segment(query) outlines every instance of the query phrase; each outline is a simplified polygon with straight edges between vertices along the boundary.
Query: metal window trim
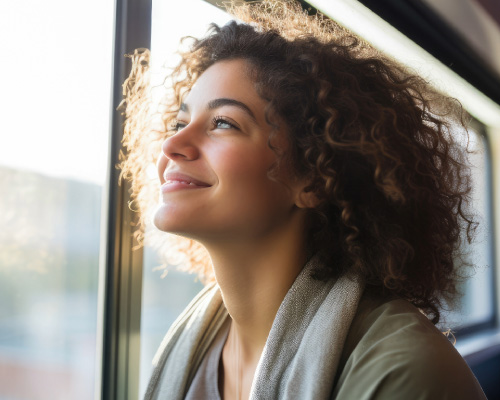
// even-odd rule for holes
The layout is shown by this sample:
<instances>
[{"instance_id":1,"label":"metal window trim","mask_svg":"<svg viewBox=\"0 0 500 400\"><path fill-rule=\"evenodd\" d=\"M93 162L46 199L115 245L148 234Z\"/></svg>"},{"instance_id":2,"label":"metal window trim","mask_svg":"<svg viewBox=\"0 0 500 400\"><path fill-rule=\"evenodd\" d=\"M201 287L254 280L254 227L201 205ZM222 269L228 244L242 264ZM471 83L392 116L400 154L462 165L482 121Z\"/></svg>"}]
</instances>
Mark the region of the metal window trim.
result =
<instances>
[{"instance_id":1,"label":"metal window trim","mask_svg":"<svg viewBox=\"0 0 500 400\"><path fill-rule=\"evenodd\" d=\"M405 1L393 0L357 0L373 12L378 15L439 60L451 70L457 73L483 93L500 105L500 80L497 72L477 55L476 51L460 37L458 33L440 16L426 4L420 0L409 0Z\"/></svg>"},{"instance_id":2,"label":"metal window trim","mask_svg":"<svg viewBox=\"0 0 500 400\"><path fill-rule=\"evenodd\" d=\"M115 167L119 162L124 119L117 107L122 99L122 85L129 73L131 65L125 55L133 53L134 49L144 47L150 48L152 0L115 0L115 6L113 60L112 79L113 83L111 105L109 157L107 180L108 191L103 202L103 219L100 266L97 355L98 359L96 374L95 399L110 400L118 400L137 399L139 394L140 322L142 279L142 250L134 250L135 245L133 236L134 222L137 217L129 208L129 183L120 181L120 171Z\"/></svg>"}]
</instances>

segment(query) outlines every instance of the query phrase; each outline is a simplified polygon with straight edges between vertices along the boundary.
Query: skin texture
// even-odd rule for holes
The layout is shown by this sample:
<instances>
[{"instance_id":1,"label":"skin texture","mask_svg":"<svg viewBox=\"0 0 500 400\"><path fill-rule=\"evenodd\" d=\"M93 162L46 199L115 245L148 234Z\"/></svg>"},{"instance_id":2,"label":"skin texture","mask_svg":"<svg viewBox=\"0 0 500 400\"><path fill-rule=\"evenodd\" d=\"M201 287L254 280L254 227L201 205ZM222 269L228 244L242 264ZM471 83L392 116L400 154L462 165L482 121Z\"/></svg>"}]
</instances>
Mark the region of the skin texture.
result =
<instances>
[{"instance_id":1,"label":"skin texture","mask_svg":"<svg viewBox=\"0 0 500 400\"><path fill-rule=\"evenodd\" d=\"M257 93L248 75L248 63L237 59L216 63L204 72L186 98L177 118L176 132L163 143L158 163L158 171L162 187L159 206L154 217L155 225L162 230L195 239L207 248L213 263L215 275L233 323L222 356L221 394L226 398L237 398L236 381L240 375L241 398L248 398L255 369L279 306L285 295L306 261L305 237L307 209L312 199L302 191L307 183L294 178L286 170L278 171L278 179L270 179L268 172L278 156L268 145L269 134L273 128L266 123L264 110L266 103ZM286 152L285 135L278 132L274 146ZM177 181L179 173L204 185L196 186ZM245 105L240 105L215 103L216 99L233 99ZM239 371L235 359L239 356Z\"/></svg>"}]
</instances>

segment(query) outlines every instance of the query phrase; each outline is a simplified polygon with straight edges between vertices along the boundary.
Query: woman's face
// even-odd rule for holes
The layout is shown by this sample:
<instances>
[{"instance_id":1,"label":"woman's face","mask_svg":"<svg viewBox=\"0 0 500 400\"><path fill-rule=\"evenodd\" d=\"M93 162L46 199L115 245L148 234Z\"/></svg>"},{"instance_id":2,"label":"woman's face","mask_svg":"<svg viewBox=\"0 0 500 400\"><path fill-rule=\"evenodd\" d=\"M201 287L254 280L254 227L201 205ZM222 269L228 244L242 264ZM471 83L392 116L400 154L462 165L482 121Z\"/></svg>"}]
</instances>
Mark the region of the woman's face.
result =
<instances>
[{"instance_id":1,"label":"woman's face","mask_svg":"<svg viewBox=\"0 0 500 400\"><path fill-rule=\"evenodd\" d=\"M278 171L278 181L268 178L268 171L278 156L268 147L268 140L271 128L265 121L264 109L267 104L257 93L248 75L248 63L243 60L217 62L201 75L182 105L177 118L177 132L164 141L158 163L158 171L161 183L160 204L155 214L154 223L160 229L202 241L247 239L265 236L285 226L294 208L298 185L286 171ZM286 142L284 132L277 132L273 144L284 150Z\"/></svg>"}]
</instances>

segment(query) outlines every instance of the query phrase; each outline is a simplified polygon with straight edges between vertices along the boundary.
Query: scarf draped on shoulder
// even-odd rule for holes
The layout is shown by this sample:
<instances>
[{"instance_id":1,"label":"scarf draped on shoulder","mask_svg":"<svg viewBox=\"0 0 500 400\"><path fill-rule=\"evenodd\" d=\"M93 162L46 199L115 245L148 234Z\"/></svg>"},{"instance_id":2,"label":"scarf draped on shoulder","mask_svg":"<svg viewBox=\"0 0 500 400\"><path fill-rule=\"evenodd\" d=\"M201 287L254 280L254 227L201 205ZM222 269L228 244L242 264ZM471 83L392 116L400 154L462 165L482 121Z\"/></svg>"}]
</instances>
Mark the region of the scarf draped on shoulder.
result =
<instances>
[{"instance_id":1,"label":"scarf draped on shoulder","mask_svg":"<svg viewBox=\"0 0 500 400\"><path fill-rule=\"evenodd\" d=\"M287 399L330 399L339 361L347 334L363 290L361 279L347 276L325 282L312 278L311 273L318 264L314 257L305 266L289 290L279 308L255 373L250 396L250 400ZM204 289L178 318L166 335L153 361L154 369L145 396L145 400L182 400L186 394L200 364L218 331L229 316L224 306L219 288L215 283Z\"/></svg>"}]
</instances>

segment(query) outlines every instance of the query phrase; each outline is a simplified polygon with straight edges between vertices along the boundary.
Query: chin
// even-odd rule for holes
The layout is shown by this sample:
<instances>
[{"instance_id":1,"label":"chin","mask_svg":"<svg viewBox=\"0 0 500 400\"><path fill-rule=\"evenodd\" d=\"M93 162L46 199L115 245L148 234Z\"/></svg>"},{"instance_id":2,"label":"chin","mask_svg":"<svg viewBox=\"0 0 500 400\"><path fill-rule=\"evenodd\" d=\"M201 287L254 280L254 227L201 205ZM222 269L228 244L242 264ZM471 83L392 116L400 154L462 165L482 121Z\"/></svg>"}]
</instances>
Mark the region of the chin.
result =
<instances>
[{"instance_id":1,"label":"chin","mask_svg":"<svg viewBox=\"0 0 500 400\"><path fill-rule=\"evenodd\" d=\"M167 206L161 203L156 210L153 216L152 221L155 227L160 230L169 233L176 233L177 228L174 219L169 211Z\"/></svg>"},{"instance_id":2,"label":"chin","mask_svg":"<svg viewBox=\"0 0 500 400\"><path fill-rule=\"evenodd\" d=\"M170 208L162 203L157 209L152 217L152 221L155 227L161 231L172 234L188 238L192 238L192 237L186 223L186 218L179 218L180 216L177 212L175 216Z\"/></svg>"}]
</instances>

